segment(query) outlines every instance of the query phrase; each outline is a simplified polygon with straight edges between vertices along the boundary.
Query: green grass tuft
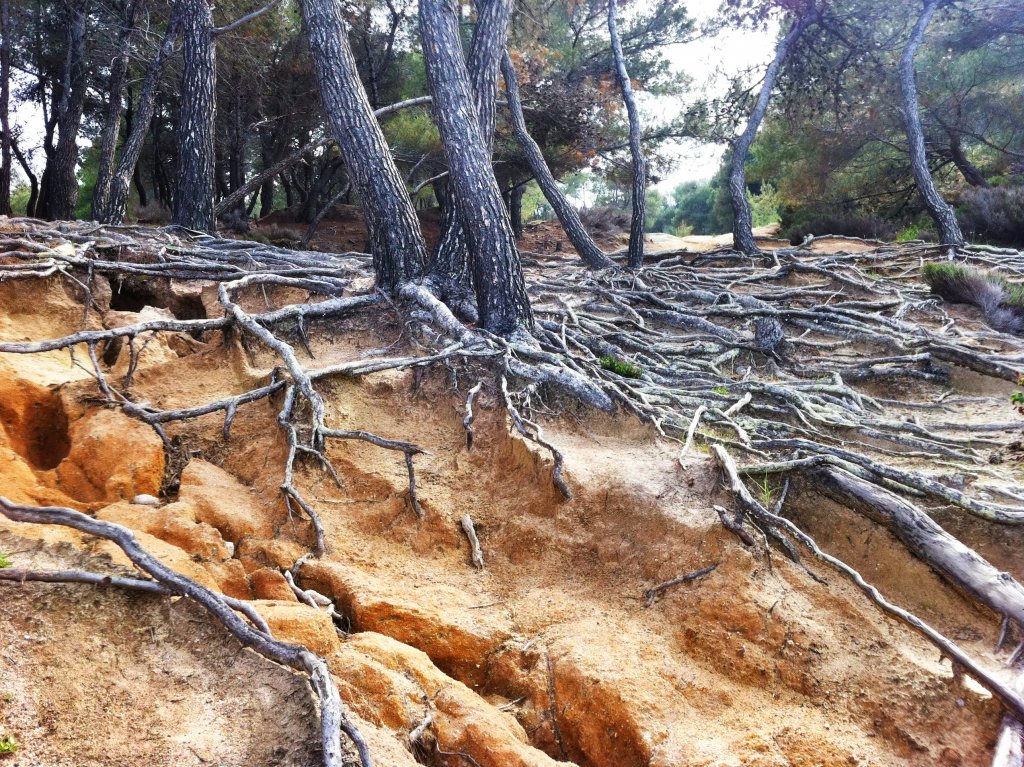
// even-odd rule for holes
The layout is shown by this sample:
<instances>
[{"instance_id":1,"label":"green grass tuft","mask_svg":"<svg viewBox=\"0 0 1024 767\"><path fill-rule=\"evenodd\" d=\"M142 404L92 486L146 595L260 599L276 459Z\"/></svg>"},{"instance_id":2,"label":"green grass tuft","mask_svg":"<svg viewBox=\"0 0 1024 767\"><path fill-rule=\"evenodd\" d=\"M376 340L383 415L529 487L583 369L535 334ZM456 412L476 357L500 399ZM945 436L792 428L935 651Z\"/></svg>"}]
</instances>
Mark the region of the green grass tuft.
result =
<instances>
[{"instance_id":1,"label":"green grass tuft","mask_svg":"<svg viewBox=\"0 0 1024 767\"><path fill-rule=\"evenodd\" d=\"M730 393L727 387L723 385L720 385L713 388L711 392L724 396L726 396Z\"/></svg>"},{"instance_id":2,"label":"green grass tuft","mask_svg":"<svg viewBox=\"0 0 1024 767\"><path fill-rule=\"evenodd\" d=\"M640 378L643 372L642 368L611 356L604 356L600 358L600 366L604 369L626 378Z\"/></svg>"},{"instance_id":3,"label":"green grass tuft","mask_svg":"<svg viewBox=\"0 0 1024 767\"><path fill-rule=\"evenodd\" d=\"M12 566L12 562L8 554L0 551L0 568L7 568Z\"/></svg>"},{"instance_id":4,"label":"green grass tuft","mask_svg":"<svg viewBox=\"0 0 1024 767\"><path fill-rule=\"evenodd\" d=\"M19 745L13 737L9 735L0 736L0 755L7 755L15 753L18 749Z\"/></svg>"}]
</instances>

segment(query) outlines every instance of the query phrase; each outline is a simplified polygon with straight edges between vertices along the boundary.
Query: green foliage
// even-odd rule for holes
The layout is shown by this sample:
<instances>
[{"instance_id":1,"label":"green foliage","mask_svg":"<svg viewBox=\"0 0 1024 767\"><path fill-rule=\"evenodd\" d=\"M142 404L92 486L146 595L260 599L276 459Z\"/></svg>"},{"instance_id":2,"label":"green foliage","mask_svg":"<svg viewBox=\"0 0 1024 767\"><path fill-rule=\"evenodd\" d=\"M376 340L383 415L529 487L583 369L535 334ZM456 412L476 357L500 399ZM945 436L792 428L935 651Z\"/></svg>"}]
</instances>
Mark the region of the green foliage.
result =
<instances>
[{"instance_id":1,"label":"green foliage","mask_svg":"<svg viewBox=\"0 0 1024 767\"><path fill-rule=\"evenodd\" d=\"M1010 397L1011 402L1019 414L1024 415L1024 391L1019 390L1012 393ZM1019 387L1024 387L1024 375L1019 375L1015 384Z\"/></svg>"},{"instance_id":2,"label":"green foliage","mask_svg":"<svg viewBox=\"0 0 1024 767\"><path fill-rule=\"evenodd\" d=\"M721 230L715 215L715 204L716 190L711 181L690 181L678 185L667 198L653 191L648 193L648 207L647 230L673 234L677 236L713 234Z\"/></svg>"},{"instance_id":3,"label":"green foliage","mask_svg":"<svg viewBox=\"0 0 1024 767\"><path fill-rule=\"evenodd\" d=\"M722 385L720 385L713 388L712 391L713 392L720 395L725 396L729 394L728 388Z\"/></svg>"},{"instance_id":4,"label":"green foliage","mask_svg":"<svg viewBox=\"0 0 1024 767\"><path fill-rule=\"evenodd\" d=\"M905 243L918 240L920 239L921 229L917 224L910 224L899 232L897 234L895 240L898 243Z\"/></svg>"},{"instance_id":5,"label":"green foliage","mask_svg":"<svg viewBox=\"0 0 1024 767\"><path fill-rule=\"evenodd\" d=\"M643 372L641 368L628 362L623 361L611 356L604 356L600 358L600 366L604 369L626 378L639 378Z\"/></svg>"},{"instance_id":6,"label":"green foliage","mask_svg":"<svg viewBox=\"0 0 1024 767\"><path fill-rule=\"evenodd\" d=\"M550 220L553 216L553 211L547 200L536 181L532 181L526 186L522 200L522 213L524 222L543 220Z\"/></svg>"},{"instance_id":7,"label":"green foliage","mask_svg":"<svg viewBox=\"0 0 1024 767\"><path fill-rule=\"evenodd\" d=\"M29 186L20 186L12 191L11 200L11 206L13 214L19 216L26 215L28 203L31 192Z\"/></svg>"},{"instance_id":8,"label":"green foliage","mask_svg":"<svg viewBox=\"0 0 1024 767\"><path fill-rule=\"evenodd\" d=\"M0 737L0 756L6 756L14 753L19 749L19 745L12 735L4 735Z\"/></svg>"},{"instance_id":9,"label":"green foliage","mask_svg":"<svg viewBox=\"0 0 1024 767\"><path fill-rule=\"evenodd\" d=\"M0 568L7 568L12 566L12 562L9 555L3 552L0 552Z\"/></svg>"},{"instance_id":10,"label":"green foliage","mask_svg":"<svg viewBox=\"0 0 1024 767\"><path fill-rule=\"evenodd\" d=\"M756 194L752 194L748 189L747 196L751 206L753 222L753 227L761 227L780 222L780 215L779 210L781 198L777 190L771 183L763 182L760 191Z\"/></svg>"},{"instance_id":11,"label":"green foliage","mask_svg":"<svg viewBox=\"0 0 1024 767\"><path fill-rule=\"evenodd\" d=\"M770 509L776 496L776 490L772 485L769 475L765 474L761 480L751 479L751 481L754 486L757 498L765 508Z\"/></svg>"}]
</instances>

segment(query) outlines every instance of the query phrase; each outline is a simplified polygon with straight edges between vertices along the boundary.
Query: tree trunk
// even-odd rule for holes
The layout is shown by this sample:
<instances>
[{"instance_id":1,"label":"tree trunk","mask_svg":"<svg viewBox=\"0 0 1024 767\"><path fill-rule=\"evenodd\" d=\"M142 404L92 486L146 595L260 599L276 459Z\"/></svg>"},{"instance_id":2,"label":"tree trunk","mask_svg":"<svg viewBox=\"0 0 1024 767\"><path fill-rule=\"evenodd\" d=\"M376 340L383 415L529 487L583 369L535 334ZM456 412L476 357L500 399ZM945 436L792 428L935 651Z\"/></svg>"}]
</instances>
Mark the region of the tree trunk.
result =
<instances>
[{"instance_id":1,"label":"tree trunk","mask_svg":"<svg viewBox=\"0 0 1024 767\"><path fill-rule=\"evenodd\" d=\"M12 140L9 117L11 61L11 38L12 32L9 6L11 0L0 0L0 215L11 215L11 205L12 165L13 161Z\"/></svg>"},{"instance_id":2,"label":"tree trunk","mask_svg":"<svg viewBox=\"0 0 1024 767\"><path fill-rule=\"evenodd\" d=\"M183 65L181 83L181 100L177 130L178 163L172 223L189 229L213 233L216 229L214 212L215 134L215 90L216 76L212 10L208 0L178 0L179 16L183 37Z\"/></svg>"},{"instance_id":3,"label":"tree trunk","mask_svg":"<svg viewBox=\"0 0 1024 767\"><path fill-rule=\"evenodd\" d=\"M947 128L950 156L954 164L963 176L966 182L972 186L986 188L991 186L982 173L966 156L963 150L961 136L958 130L951 128Z\"/></svg>"},{"instance_id":4,"label":"tree trunk","mask_svg":"<svg viewBox=\"0 0 1024 767\"><path fill-rule=\"evenodd\" d=\"M434 111L449 169L452 201L461 221L469 250L480 323L486 330L505 337L533 327L533 319L513 233L491 165L491 154L481 125L459 36L457 10L449 0L420 0L419 22L428 79L434 100Z\"/></svg>"},{"instance_id":5,"label":"tree trunk","mask_svg":"<svg viewBox=\"0 0 1024 767\"><path fill-rule=\"evenodd\" d=\"M26 216L35 218L39 195L39 185L38 180L26 158L19 148L16 141L12 137L11 144L11 149L28 180L30 185L30 193L26 208Z\"/></svg>"},{"instance_id":6,"label":"tree trunk","mask_svg":"<svg viewBox=\"0 0 1024 767\"><path fill-rule=\"evenodd\" d=\"M945 245L962 245L964 239L952 207L943 199L936 188L928 167L921 121L914 63L916 53L922 42L926 29L942 0L926 0L901 57L899 67L899 78L903 105L903 114L913 174L921 197L938 230L941 243Z\"/></svg>"},{"instance_id":7,"label":"tree trunk","mask_svg":"<svg viewBox=\"0 0 1024 767\"><path fill-rule=\"evenodd\" d=\"M114 59L112 64L99 151L97 174L92 203L91 214L93 219L99 220L109 207L110 193L123 108L123 91L128 68L131 39L134 32L135 20L142 0L130 0L124 9L123 25L118 38L118 54Z\"/></svg>"},{"instance_id":8,"label":"tree trunk","mask_svg":"<svg viewBox=\"0 0 1024 767\"><path fill-rule=\"evenodd\" d=\"M73 219L79 191L76 170L79 156L77 138L83 114L88 83L85 58L85 46L87 9L84 1L69 4L68 33L68 43L57 120L58 138L52 155L48 156L43 178L37 212L38 217L53 220Z\"/></svg>"},{"instance_id":9,"label":"tree trunk","mask_svg":"<svg viewBox=\"0 0 1024 767\"><path fill-rule=\"evenodd\" d=\"M615 266L614 262L601 251L585 229L577 212L562 192L544 159L541 149L529 134L523 114L515 70L511 59L506 51L502 63L502 69L512 129L533 174L546 198L551 205L570 241L588 267L597 269Z\"/></svg>"},{"instance_id":10,"label":"tree trunk","mask_svg":"<svg viewBox=\"0 0 1024 767\"><path fill-rule=\"evenodd\" d=\"M468 63L468 69L471 92L475 103L479 127L489 157L492 153L496 116L497 81L500 64L507 42L508 28L513 4L512 0L478 0L478 16L475 24ZM464 306L472 289L472 274L467 240L458 213L453 206L443 211L440 237L427 271L443 299L455 308L461 308L463 315L471 313L472 308Z\"/></svg>"},{"instance_id":11,"label":"tree trunk","mask_svg":"<svg viewBox=\"0 0 1024 767\"><path fill-rule=\"evenodd\" d=\"M742 134L733 143L729 182L730 199L733 213L733 245L736 250L747 255L760 253L752 233L753 223L751 206L747 198L745 167L750 148L766 112L779 72L794 44L815 19L809 15L797 18L777 47L774 58L767 68L757 100Z\"/></svg>"},{"instance_id":12,"label":"tree trunk","mask_svg":"<svg viewBox=\"0 0 1024 767\"><path fill-rule=\"evenodd\" d=\"M403 283L421 276L426 254L420 224L404 184L359 78L357 67L349 44L340 0L300 0L321 97L331 130L346 160L350 177L357 192L368 229L378 286L392 293Z\"/></svg>"},{"instance_id":13,"label":"tree trunk","mask_svg":"<svg viewBox=\"0 0 1024 767\"><path fill-rule=\"evenodd\" d=\"M509 191L509 216L514 235L517 241L521 240L524 234L522 208L522 203L527 181L519 184L514 184Z\"/></svg>"},{"instance_id":14,"label":"tree trunk","mask_svg":"<svg viewBox=\"0 0 1024 767\"><path fill-rule=\"evenodd\" d=\"M646 162L642 152L640 120L618 33L616 19L616 0L608 0L608 24L616 71L616 75L627 111L629 126L629 142L632 161L632 213L628 253L628 266L633 269L640 269L643 264L643 259L646 194Z\"/></svg>"},{"instance_id":15,"label":"tree trunk","mask_svg":"<svg viewBox=\"0 0 1024 767\"><path fill-rule=\"evenodd\" d=\"M94 207L93 216L103 223L121 223L126 216L131 184L153 119L160 76L166 62L173 52L180 27L178 13L174 9L154 60L149 64L140 94L138 105L121 152L115 173L111 179L109 196L105 209L97 211ZM140 204L145 205L145 195L140 190ZM158 148L154 140L154 152L159 163Z\"/></svg>"}]
</instances>

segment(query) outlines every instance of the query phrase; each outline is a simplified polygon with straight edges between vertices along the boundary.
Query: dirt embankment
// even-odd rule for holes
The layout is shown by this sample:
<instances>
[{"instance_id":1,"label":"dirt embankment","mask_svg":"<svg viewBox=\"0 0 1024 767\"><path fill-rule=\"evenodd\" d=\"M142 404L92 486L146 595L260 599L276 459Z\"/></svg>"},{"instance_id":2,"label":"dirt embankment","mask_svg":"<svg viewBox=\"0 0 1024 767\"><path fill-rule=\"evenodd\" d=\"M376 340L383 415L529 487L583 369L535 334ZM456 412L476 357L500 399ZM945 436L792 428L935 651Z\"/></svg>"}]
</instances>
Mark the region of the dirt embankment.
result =
<instances>
[{"instance_id":1,"label":"dirt embankment","mask_svg":"<svg viewBox=\"0 0 1024 767\"><path fill-rule=\"evenodd\" d=\"M554 401L545 435L564 452L574 499L565 502L551 484L549 459L510 435L491 381L484 376L473 449L467 452L462 422L465 391L478 380L473 369L390 372L334 381L324 388L330 423L415 442L429 451L416 459L423 521L412 514L402 456L364 443L339 442L328 449L341 486L312 464L297 479L324 518L328 554L301 568L301 584L334 599L342 620L299 603L282 575L313 543L308 522L288 515L278 494L286 446L276 425L277 399L240 407L227 442L218 415L168 427L176 458L169 462L153 430L102 404L79 349L72 364L66 353L0 357L0 492L18 502L67 505L131 527L150 551L184 573L231 596L252 600L278 637L303 643L325 656L380 765L430 764L511 767L569 762L586 767L717 765L986 765L999 723L1000 707L971 683L962 683L922 640L881 617L857 592L834 579L822 584L780 557L744 548L722 528L713 504L731 504L705 454L696 451L680 468L676 448L626 417L597 416ZM11 765L303 765L317 762L313 703L304 681L242 650L194 607L160 598L81 586L1 585L0 722L21 745ZM891 595L983 657L995 642L996 626L880 532L807 496L795 512L824 543L851 559ZM132 388L135 398L163 408L196 405L246 390L268 376L276 360L231 338L173 336L142 349ZM52 337L81 329L83 306L60 280L0 285L0 336L8 341ZM18 565L114 571L126 562L111 546L76 534L2 522L0 545ZM402 334L394 313L381 309L310 336L320 366L393 344ZM154 286L134 307L100 293L88 324L109 326L168 311L216 312L212 292ZM645 607L643 589L713 563L718 569ZM459 519L470 514L483 544L486 569L474 570ZM127 348L102 350L112 382L126 374L130 353ZM423 739L410 747L407 736L430 716ZM131 503L137 494L159 495L159 507Z\"/></svg>"}]
</instances>

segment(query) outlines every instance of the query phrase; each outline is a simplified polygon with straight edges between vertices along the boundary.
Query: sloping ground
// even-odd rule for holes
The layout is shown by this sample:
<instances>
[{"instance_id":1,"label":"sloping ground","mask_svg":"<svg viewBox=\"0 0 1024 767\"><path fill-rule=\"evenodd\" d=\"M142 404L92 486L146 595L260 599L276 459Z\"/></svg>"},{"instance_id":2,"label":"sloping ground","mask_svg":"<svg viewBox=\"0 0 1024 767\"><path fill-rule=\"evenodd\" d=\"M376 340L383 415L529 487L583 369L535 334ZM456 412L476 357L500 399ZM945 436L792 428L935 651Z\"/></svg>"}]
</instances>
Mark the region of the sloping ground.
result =
<instances>
[{"instance_id":1,"label":"sloping ground","mask_svg":"<svg viewBox=\"0 0 1024 767\"><path fill-rule=\"evenodd\" d=\"M412 512L401 455L359 442L335 442L327 449L341 486L314 465L302 465L297 482L322 515L328 554L301 566L301 585L332 598L342 618L299 603L282 575L314 542L309 522L286 513L279 492L287 447L276 422L280 397L240 407L225 441L219 414L165 426L175 445L170 462L154 431L102 402L81 346L72 362L66 352L0 356L0 493L17 502L68 505L134 528L147 549L185 574L232 596L253 601L277 637L304 643L325 657L379 764L518 766L568 762L589 767L716 765L983 765L989 761L1002 710L988 694L957 676L922 639L882 617L858 592L832 576L823 584L781 557L743 548L722 526L713 505L732 505L705 453L694 450L680 467L677 447L629 417L594 414L566 401L548 400L545 436L562 450L574 498L565 501L552 485L549 459L511 434L489 371L465 365L337 378L323 385L329 423L414 442L429 451L415 459L422 521ZM204 616L182 603L88 587L0 584L3 647L3 728L23 745L10 764L315 764L318 745L306 684L236 646ZM804 492L790 512L825 545L854 563L892 597L992 664L998 623L949 588L887 535L847 511ZM200 341L184 334L159 336L142 349L132 385L134 398L162 409L195 405L243 392L266 380L278 359L217 332ZM46 280L0 283L0 339L55 338L83 328L81 297L57 275ZM113 547L66 532L0 520L0 547L21 567L77 566L106 572L126 563ZM400 314L378 307L309 334L319 367L392 347L412 351ZM215 290L183 286L135 294L135 304L99 289L85 325L112 327L189 306L215 316ZM963 537L1020 578L1019 537L963 522ZM712 564L718 568L646 605L643 591L656 584ZM468 513L480 535L486 568L474 570L459 520ZM482 379L472 451L463 430L465 391ZM300 298L293 290L244 293L243 305L252 310ZM120 381L130 363L128 348L100 349L109 380ZM157 507L130 502L141 492L161 497ZM412 747L407 738L429 718L423 737Z\"/></svg>"}]
</instances>

